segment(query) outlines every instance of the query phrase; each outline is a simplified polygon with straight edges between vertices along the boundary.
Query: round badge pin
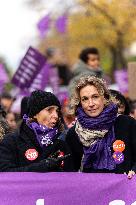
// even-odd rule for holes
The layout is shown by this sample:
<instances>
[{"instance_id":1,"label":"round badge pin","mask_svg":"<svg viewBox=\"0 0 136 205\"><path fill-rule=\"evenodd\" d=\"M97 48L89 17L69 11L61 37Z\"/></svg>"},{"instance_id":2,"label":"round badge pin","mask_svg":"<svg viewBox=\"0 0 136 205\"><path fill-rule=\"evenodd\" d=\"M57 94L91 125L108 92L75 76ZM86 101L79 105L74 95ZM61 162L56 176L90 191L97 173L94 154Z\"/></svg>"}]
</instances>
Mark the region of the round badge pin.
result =
<instances>
[{"instance_id":1,"label":"round badge pin","mask_svg":"<svg viewBox=\"0 0 136 205\"><path fill-rule=\"evenodd\" d=\"M125 143L124 142L120 140L116 140L113 144L113 150L116 152L123 152L125 149Z\"/></svg>"},{"instance_id":2,"label":"round badge pin","mask_svg":"<svg viewBox=\"0 0 136 205\"><path fill-rule=\"evenodd\" d=\"M25 152L25 156L28 160L32 161L35 160L38 156L38 152L34 149L29 149Z\"/></svg>"},{"instance_id":3,"label":"round badge pin","mask_svg":"<svg viewBox=\"0 0 136 205\"><path fill-rule=\"evenodd\" d=\"M114 159L116 164L121 164L124 160L124 154L121 152L115 152L113 153L113 157Z\"/></svg>"}]
</instances>

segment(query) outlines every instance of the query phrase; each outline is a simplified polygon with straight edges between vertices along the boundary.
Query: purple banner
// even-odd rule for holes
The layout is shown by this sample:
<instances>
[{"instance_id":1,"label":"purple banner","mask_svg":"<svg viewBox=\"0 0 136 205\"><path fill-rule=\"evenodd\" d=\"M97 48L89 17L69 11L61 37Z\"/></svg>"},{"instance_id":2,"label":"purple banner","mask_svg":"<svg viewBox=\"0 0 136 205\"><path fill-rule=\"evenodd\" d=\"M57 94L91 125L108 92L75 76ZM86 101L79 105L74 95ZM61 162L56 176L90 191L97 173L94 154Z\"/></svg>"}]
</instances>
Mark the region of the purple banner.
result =
<instances>
[{"instance_id":1,"label":"purple banner","mask_svg":"<svg viewBox=\"0 0 136 205\"><path fill-rule=\"evenodd\" d=\"M62 104L64 100L68 99L69 97L68 88L65 86L62 87L61 86L57 95L58 98L61 103Z\"/></svg>"},{"instance_id":2,"label":"purple banner","mask_svg":"<svg viewBox=\"0 0 136 205\"><path fill-rule=\"evenodd\" d=\"M115 81L117 84L119 88L119 91L124 94L128 93L128 75L127 70L123 69L121 70L116 70L114 74L115 76Z\"/></svg>"},{"instance_id":3,"label":"purple banner","mask_svg":"<svg viewBox=\"0 0 136 205\"><path fill-rule=\"evenodd\" d=\"M37 27L40 33L41 37L45 37L46 32L48 31L51 23L50 15L49 14L45 16L41 19L40 20L37 25Z\"/></svg>"},{"instance_id":4,"label":"purple banner","mask_svg":"<svg viewBox=\"0 0 136 205\"><path fill-rule=\"evenodd\" d=\"M31 84L35 78L38 73L39 73L46 61L45 57L37 50L31 47L30 46L26 54L22 60L12 80L12 81L16 86L22 88L20 89L29 88Z\"/></svg>"},{"instance_id":5,"label":"purple banner","mask_svg":"<svg viewBox=\"0 0 136 205\"><path fill-rule=\"evenodd\" d=\"M56 21L56 25L55 23L57 31L61 33L65 33L67 28L67 25L68 17L65 13L64 15L59 17Z\"/></svg>"},{"instance_id":6,"label":"purple banner","mask_svg":"<svg viewBox=\"0 0 136 205\"><path fill-rule=\"evenodd\" d=\"M1 205L63 205L136 205L136 178L128 180L126 175L106 174L94 174L72 173L0 173L0 197Z\"/></svg>"},{"instance_id":7,"label":"purple banner","mask_svg":"<svg viewBox=\"0 0 136 205\"><path fill-rule=\"evenodd\" d=\"M57 68L48 63L44 63L46 64L44 65L39 73L34 80L29 89L30 92L35 91L33 90L39 89L43 90L48 86L50 86L51 87L54 94L57 94L59 89L59 79L58 75Z\"/></svg>"},{"instance_id":8,"label":"purple banner","mask_svg":"<svg viewBox=\"0 0 136 205\"><path fill-rule=\"evenodd\" d=\"M8 83L9 82L9 78L7 73L3 64L0 64L0 92L2 92L4 87L5 83Z\"/></svg>"},{"instance_id":9,"label":"purple banner","mask_svg":"<svg viewBox=\"0 0 136 205\"><path fill-rule=\"evenodd\" d=\"M44 89L48 82L48 72L49 68L48 64L45 64L41 70L38 74L29 88L29 92L31 92L38 89L44 90Z\"/></svg>"}]
</instances>

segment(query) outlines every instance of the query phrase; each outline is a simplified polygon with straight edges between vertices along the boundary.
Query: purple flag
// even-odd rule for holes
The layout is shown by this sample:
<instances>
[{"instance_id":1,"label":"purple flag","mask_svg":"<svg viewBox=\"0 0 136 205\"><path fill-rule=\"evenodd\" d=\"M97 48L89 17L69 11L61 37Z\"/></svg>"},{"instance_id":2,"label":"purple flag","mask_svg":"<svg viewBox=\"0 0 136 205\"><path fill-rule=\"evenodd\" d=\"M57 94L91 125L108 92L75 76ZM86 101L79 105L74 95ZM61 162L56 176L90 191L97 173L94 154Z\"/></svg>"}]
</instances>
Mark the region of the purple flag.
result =
<instances>
[{"instance_id":1,"label":"purple flag","mask_svg":"<svg viewBox=\"0 0 136 205\"><path fill-rule=\"evenodd\" d=\"M40 33L41 37L44 37L50 26L51 22L50 15L49 14L45 16L38 22L37 27Z\"/></svg>"},{"instance_id":2,"label":"purple flag","mask_svg":"<svg viewBox=\"0 0 136 205\"><path fill-rule=\"evenodd\" d=\"M117 84L119 88L119 91L124 94L128 93L128 75L127 70L123 69L121 70L116 70L114 74L115 76L115 81Z\"/></svg>"},{"instance_id":3,"label":"purple flag","mask_svg":"<svg viewBox=\"0 0 136 205\"><path fill-rule=\"evenodd\" d=\"M49 82L49 70L51 69L51 65L47 63L46 62L44 66L43 66L41 70L35 78L29 89L30 93L31 92L38 89L44 90L47 85Z\"/></svg>"},{"instance_id":4,"label":"purple flag","mask_svg":"<svg viewBox=\"0 0 136 205\"><path fill-rule=\"evenodd\" d=\"M57 31L61 33L65 33L67 28L67 25L68 17L65 13L63 16L61 16L57 19L55 24Z\"/></svg>"},{"instance_id":5,"label":"purple flag","mask_svg":"<svg viewBox=\"0 0 136 205\"><path fill-rule=\"evenodd\" d=\"M21 88L22 89L29 88L31 84L35 78L38 73L39 73L46 61L45 57L37 50L31 47L30 46L26 54L20 64L19 67L16 72L12 79L12 81L16 86Z\"/></svg>"},{"instance_id":6,"label":"purple flag","mask_svg":"<svg viewBox=\"0 0 136 205\"><path fill-rule=\"evenodd\" d=\"M53 93L57 95L57 94L59 90L59 79L57 69L55 67L48 63L44 63L46 64L43 66L41 70L35 78L33 82L28 90L31 92L37 89L39 89L43 90L47 87L51 87L51 88L53 92Z\"/></svg>"},{"instance_id":7,"label":"purple flag","mask_svg":"<svg viewBox=\"0 0 136 205\"><path fill-rule=\"evenodd\" d=\"M52 89L54 94L57 95L58 95L59 89L59 80L58 71L57 67L53 66L52 67L49 71L49 85L50 85Z\"/></svg>"},{"instance_id":8,"label":"purple flag","mask_svg":"<svg viewBox=\"0 0 136 205\"><path fill-rule=\"evenodd\" d=\"M9 82L9 78L7 73L3 64L0 64L0 92L2 92L5 84Z\"/></svg>"},{"instance_id":9,"label":"purple flag","mask_svg":"<svg viewBox=\"0 0 136 205\"><path fill-rule=\"evenodd\" d=\"M66 173L18 173L0 173L0 195L1 205L57 205L118 205L132 205L136 204L136 178L129 180L126 175L110 174L104 174Z\"/></svg>"},{"instance_id":10,"label":"purple flag","mask_svg":"<svg viewBox=\"0 0 136 205\"><path fill-rule=\"evenodd\" d=\"M64 101L64 100L69 98L69 95L67 86L63 86L62 88L61 86L57 95L58 98L61 103L61 105Z\"/></svg>"}]
</instances>

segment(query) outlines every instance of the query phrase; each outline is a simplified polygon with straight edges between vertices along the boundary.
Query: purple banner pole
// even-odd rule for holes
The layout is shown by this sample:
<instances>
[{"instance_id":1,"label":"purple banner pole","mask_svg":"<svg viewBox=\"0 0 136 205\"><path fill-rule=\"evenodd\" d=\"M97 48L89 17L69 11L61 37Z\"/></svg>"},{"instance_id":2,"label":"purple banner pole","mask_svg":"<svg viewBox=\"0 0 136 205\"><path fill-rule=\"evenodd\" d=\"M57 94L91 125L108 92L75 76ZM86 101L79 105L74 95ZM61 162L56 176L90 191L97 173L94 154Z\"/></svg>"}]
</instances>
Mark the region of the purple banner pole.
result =
<instances>
[{"instance_id":1,"label":"purple banner pole","mask_svg":"<svg viewBox=\"0 0 136 205\"><path fill-rule=\"evenodd\" d=\"M131 205L135 202L136 205L136 178L128 180L126 175L106 174L96 174L74 173L0 173L0 197L1 205L63 205Z\"/></svg>"}]
</instances>

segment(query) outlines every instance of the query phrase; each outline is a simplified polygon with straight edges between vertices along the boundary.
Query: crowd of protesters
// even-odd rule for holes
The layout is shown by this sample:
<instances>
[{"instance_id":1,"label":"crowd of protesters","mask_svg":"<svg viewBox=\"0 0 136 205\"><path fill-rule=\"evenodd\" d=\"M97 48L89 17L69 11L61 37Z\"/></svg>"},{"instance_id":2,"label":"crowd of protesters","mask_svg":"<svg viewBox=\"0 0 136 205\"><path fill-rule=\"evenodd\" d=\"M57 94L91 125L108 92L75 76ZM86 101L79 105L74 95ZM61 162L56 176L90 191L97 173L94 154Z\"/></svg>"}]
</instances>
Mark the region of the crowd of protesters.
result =
<instances>
[{"instance_id":1,"label":"crowd of protesters","mask_svg":"<svg viewBox=\"0 0 136 205\"><path fill-rule=\"evenodd\" d=\"M60 102L57 96L51 92L40 90L33 91L30 95L23 98L20 104L20 113L15 113L11 110L15 100L9 93L1 93L0 120L0 171L13 172L19 171L32 172L43 172L58 171L75 172L100 173L117 173L119 174L126 173L128 178L132 178L136 171L136 101L127 100L120 91L110 90L103 79L104 75L100 65L100 57L98 49L94 48L84 48L79 55L79 60L74 67L73 74L68 70L66 65L55 64L59 72L60 85L67 86L69 93L69 97L67 97ZM54 50L50 49L47 53L49 59L53 54Z\"/></svg>"}]
</instances>

